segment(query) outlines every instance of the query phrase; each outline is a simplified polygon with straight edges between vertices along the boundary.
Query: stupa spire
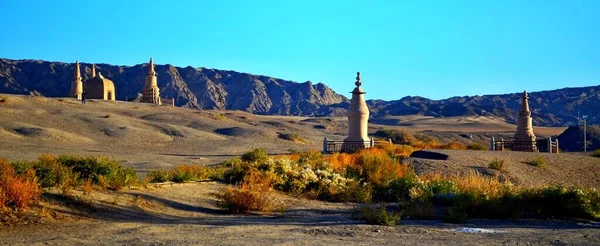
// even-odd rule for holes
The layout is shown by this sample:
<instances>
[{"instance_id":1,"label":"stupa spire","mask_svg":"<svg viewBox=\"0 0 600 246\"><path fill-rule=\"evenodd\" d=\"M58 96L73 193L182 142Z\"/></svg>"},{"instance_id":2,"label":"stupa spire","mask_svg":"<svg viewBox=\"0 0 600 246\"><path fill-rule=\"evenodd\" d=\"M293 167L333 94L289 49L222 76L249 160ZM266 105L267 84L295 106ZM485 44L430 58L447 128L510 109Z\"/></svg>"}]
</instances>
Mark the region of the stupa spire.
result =
<instances>
[{"instance_id":1,"label":"stupa spire","mask_svg":"<svg viewBox=\"0 0 600 246\"><path fill-rule=\"evenodd\" d=\"M517 125L517 129L514 138L513 151L520 151L537 152L536 139L533 131L531 113L528 102L529 96L525 90L522 95L522 102L518 120Z\"/></svg>"},{"instance_id":2,"label":"stupa spire","mask_svg":"<svg viewBox=\"0 0 600 246\"><path fill-rule=\"evenodd\" d=\"M75 66L74 72L73 74L73 78L74 82L76 80L81 80L80 65L77 59Z\"/></svg>"},{"instance_id":3,"label":"stupa spire","mask_svg":"<svg viewBox=\"0 0 600 246\"><path fill-rule=\"evenodd\" d=\"M157 74L154 69L154 65L153 60L154 59L150 58L148 72L145 81L145 85L142 92L142 102L151 103L159 105L161 105L160 92L160 91L157 85Z\"/></svg>"},{"instance_id":4,"label":"stupa spire","mask_svg":"<svg viewBox=\"0 0 600 246\"><path fill-rule=\"evenodd\" d=\"M529 97L526 91L524 91L522 97L522 103L520 111L520 115L523 116L530 116L531 113L530 110L528 102L528 99Z\"/></svg>"},{"instance_id":5,"label":"stupa spire","mask_svg":"<svg viewBox=\"0 0 600 246\"><path fill-rule=\"evenodd\" d=\"M74 69L72 82L70 96L74 98L81 99L83 88L82 79L80 69L80 65L78 61L78 59L75 64L75 68Z\"/></svg>"},{"instance_id":6,"label":"stupa spire","mask_svg":"<svg viewBox=\"0 0 600 246\"><path fill-rule=\"evenodd\" d=\"M151 56L149 63L148 75L153 76L157 75L156 74L155 69L154 71L154 66L153 59Z\"/></svg>"}]
</instances>

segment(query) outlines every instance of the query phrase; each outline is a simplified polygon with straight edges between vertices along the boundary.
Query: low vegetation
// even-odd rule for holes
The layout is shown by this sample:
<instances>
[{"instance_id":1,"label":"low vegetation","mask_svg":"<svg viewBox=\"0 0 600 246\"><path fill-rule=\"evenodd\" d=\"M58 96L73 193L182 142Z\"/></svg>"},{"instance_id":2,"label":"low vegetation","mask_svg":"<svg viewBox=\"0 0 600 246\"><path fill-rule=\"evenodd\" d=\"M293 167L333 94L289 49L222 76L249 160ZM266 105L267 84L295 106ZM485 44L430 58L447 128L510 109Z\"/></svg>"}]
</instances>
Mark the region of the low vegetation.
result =
<instances>
[{"instance_id":1,"label":"low vegetation","mask_svg":"<svg viewBox=\"0 0 600 246\"><path fill-rule=\"evenodd\" d=\"M26 209L31 203L39 198L41 194L41 190L38 185L34 170L30 169L21 174L16 173L14 169L7 160L0 159L0 211L7 209Z\"/></svg>"},{"instance_id":2,"label":"low vegetation","mask_svg":"<svg viewBox=\"0 0 600 246\"><path fill-rule=\"evenodd\" d=\"M542 157L535 157L531 159L525 162L525 163L529 165L534 166L541 168L546 168L547 166L546 162L545 161Z\"/></svg>"},{"instance_id":3,"label":"low vegetation","mask_svg":"<svg viewBox=\"0 0 600 246\"><path fill-rule=\"evenodd\" d=\"M505 165L505 161L501 159L497 158L496 158L489 162L488 167L495 170L503 172L504 170Z\"/></svg>"},{"instance_id":4,"label":"low vegetation","mask_svg":"<svg viewBox=\"0 0 600 246\"><path fill-rule=\"evenodd\" d=\"M595 157L600 158L600 149L596 149L592 154L592 157Z\"/></svg>"},{"instance_id":5,"label":"low vegetation","mask_svg":"<svg viewBox=\"0 0 600 246\"><path fill-rule=\"evenodd\" d=\"M266 173L252 171L246 176L238 186L226 188L224 191L215 195L218 200L217 205L220 207L225 209L234 214L247 214L250 212L260 212L268 214L272 212L281 212L285 210L283 203L277 199L273 191L273 187L274 181L271 176Z\"/></svg>"},{"instance_id":6,"label":"low vegetation","mask_svg":"<svg viewBox=\"0 0 600 246\"><path fill-rule=\"evenodd\" d=\"M148 182L155 183L169 182L181 183L193 181L212 180L222 180L225 169L224 167L211 167L203 165L180 165L174 168L166 170L155 170L150 172L146 175L146 179Z\"/></svg>"},{"instance_id":7,"label":"low vegetation","mask_svg":"<svg viewBox=\"0 0 600 246\"><path fill-rule=\"evenodd\" d=\"M279 138L286 140L295 142L296 143L306 143L306 140L299 135L300 134L292 133L280 133L278 134Z\"/></svg>"},{"instance_id":8,"label":"low vegetation","mask_svg":"<svg viewBox=\"0 0 600 246\"><path fill-rule=\"evenodd\" d=\"M439 142L438 140L428 135L419 133L415 134L409 132L405 130L379 130L373 135L386 139L391 139L394 144L409 146L415 149L447 149L466 150L469 146L462 143L456 142L452 142L444 144Z\"/></svg>"},{"instance_id":9,"label":"low vegetation","mask_svg":"<svg viewBox=\"0 0 600 246\"><path fill-rule=\"evenodd\" d=\"M487 149L484 145L476 143L474 143L467 146L468 151L469 150L487 150Z\"/></svg>"},{"instance_id":10,"label":"low vegetation","mask_svg":"<svg viewBox=\"0 0 600 246\"><path fill-rule=\"evenodd\" d=\"M359 219L363 220L369 224L379 225L392 226L399 224L402 216L402 212L393 211L389 211L385 204L378 205L368 204L366 205L362 205L358 207L356 212L358 215Z\"/></svg>"},{"instance_id":11,"label":"low vegetation","mask_svg":"<svg viewBox=\"0 0 600 246\"><path fill-rule=\"evenodd\" d=\"M402 161L414 148L410 146L384 145L354 153L335 153L327 156L315 151L276 156L267 156L263 149L254 150L226 162L227 169L224 174L224 180L238 186L225 191L219 195L222 206L232 212L243 213L254 210L263 212L260 201L252 204L259 204L251 208L243 207L249 203L239 201L253 200L258 193L276 190L295 196L334 202L385 203L396 203L399 210L394 213L379 206L361 206L359 213L361 218L371 223L390 225L399 222L400 213L411 218L431 219L436 217L436 208L448 207L444 221L456 223L464 223L470 218L499 218L503 219L563 217L591 219L600 219L600 192L596 190L586 190L556 186L539 189L527 189L489 177L481 176L475 172L467 175L449 177L437 174L419 176ZM268 189L254 189L251 197L247 187L252 187L253 179L260 184L268 183ZM502 171L504 167L504 160L496 159L490 163L490 168ZM263 211L271 211L269 204ZM262 174L261 180L254 177Z\"/></svg>"}]
</instances>

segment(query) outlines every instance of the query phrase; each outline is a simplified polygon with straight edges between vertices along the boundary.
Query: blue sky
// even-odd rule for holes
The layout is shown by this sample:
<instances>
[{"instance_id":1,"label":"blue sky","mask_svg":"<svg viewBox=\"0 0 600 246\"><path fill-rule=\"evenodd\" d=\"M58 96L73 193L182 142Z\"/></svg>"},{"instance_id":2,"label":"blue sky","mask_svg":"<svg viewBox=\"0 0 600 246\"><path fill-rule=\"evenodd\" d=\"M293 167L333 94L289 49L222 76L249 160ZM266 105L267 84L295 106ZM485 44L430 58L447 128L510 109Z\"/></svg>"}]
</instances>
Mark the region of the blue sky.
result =
<instances>
[{"instance_id":1,"label":"blue sky","mask_svg":"<svg viewBox=\"0 0 600 246\"><path fill-rule=\"evenodd\" d=\"M364 1L342 0L298 1L287 0L141 1L26 1L0 0L0 57L14 59L40 59L52 61L73 62L77 59L84 62L130 65L145 63L152 55L156 63L233 70L303 82L308 80L327 84L339 93L350 96L356 72L361 72L368 99L394 100L409 95L440 99L455 96L512 93L524 90L533 91L600 84L600 1L562 0L512 0Z\"/></svg>"}]
</instances>

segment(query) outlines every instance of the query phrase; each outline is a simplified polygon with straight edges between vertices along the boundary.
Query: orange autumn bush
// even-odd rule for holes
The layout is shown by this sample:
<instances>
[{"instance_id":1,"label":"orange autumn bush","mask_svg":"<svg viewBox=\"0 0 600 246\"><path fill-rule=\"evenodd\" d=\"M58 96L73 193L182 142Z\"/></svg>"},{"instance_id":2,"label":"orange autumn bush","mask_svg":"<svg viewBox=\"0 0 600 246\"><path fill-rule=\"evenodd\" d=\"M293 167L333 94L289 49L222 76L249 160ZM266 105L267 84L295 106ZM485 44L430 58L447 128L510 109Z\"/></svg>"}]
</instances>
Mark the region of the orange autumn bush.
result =
<instances>
[{"instance_id":1,"label":"orange autumn bush","mask_svg":"<svg viewBox=\"0 0 600 246\"><path fill-rule=\"evenodd\" d=\"M217 205L222 208L226 209L233 214L246 214L251 211L255 211L267 213L284 210L283 206L276 198L273 190L273 186L277 182L271 174L253 170L252 170L246 174L246 175L238 187L229 187L220 193L215 194L218 200Z\"/></svg>"},{"instance_id":2,"label":"orange autumn bush","mask_svg":"<svg viewBox=\"0 0 600 246\"><path fill-rule=\"evenodd\" d=\"M408 165L400 163L398 160L390 156L385 150L378 148L372 148L363 150L356 154L356 163L358 167L357 171L359 175L365 177L368 182L377 186L386 186L391 181L397 178L404 176L410 172Z\"/></svg>"},{"instance_id":3,"label":"orange autumn bush","mask_svg":"<svg viewBox=\"0 0 600 246\"><path fill-rule=\"evenodd\" d=\"M22 209L27 208L32 201L39 199L41 193L34 170L30 169L23 174L19 175L17 174L11 164L6 160L0 158L0 209L10 208L17 209Z\"/></svg>"}]
</instances>

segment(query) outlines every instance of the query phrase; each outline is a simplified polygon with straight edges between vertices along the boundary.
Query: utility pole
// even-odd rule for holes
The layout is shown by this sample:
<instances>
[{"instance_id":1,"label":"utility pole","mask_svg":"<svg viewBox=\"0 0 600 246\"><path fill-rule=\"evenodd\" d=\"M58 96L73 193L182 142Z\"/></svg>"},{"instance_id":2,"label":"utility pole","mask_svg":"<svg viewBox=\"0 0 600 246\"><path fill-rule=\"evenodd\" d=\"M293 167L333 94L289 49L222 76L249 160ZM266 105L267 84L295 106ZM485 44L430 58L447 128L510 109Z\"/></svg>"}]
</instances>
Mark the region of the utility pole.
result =
<instances>
[{"instance_id":1,"label":"utility pole","mask_svg":"<svg viewBox=\"0 0 600 246\"><path fill-rule=\"evenodd\" d=\"M588 117L588 115L584 115L582 116L583 122L583 127L584 137L583 135L584 143L584 152L587 152L587 138L586 134L587 136L586 129L586 121Z\"/></svg>"}]
</instances>

